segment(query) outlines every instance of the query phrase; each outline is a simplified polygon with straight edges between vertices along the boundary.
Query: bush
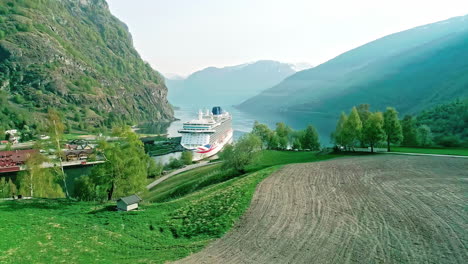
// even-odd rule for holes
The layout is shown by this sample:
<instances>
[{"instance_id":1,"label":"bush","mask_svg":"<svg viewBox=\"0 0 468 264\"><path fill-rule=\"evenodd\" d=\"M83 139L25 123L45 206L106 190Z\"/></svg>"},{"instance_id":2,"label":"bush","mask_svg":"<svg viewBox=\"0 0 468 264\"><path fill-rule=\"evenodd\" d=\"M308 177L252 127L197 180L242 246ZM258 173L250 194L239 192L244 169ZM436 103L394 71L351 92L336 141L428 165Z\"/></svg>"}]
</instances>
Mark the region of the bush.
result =
<instances>
[{"instance_id":1,"label":"bush","mask_svg":"<svg viewBox=\"0 0 468 264\"><path fill-rule=\"evenodd\" d=\"M20 32L28 32L32 30L32 25L30 24L25 24L19 23L16 25L16 29Z\"/></svg>"},{"instance_id":2,"label":"bush","mask_svg":"<svg viewBox=\"0 0 468 264\"><path fill-rule=\"evenodd\" d=\"M182 167L183 166L184 166L183 162L180 160L172 157L171 156L170 161L165 167L168 169L177 169Z\"/></svg>"},{"instance_id":3,"label":"bush","mask_svg":"<svg viewBox=\"0 0 468 264\"><path fill-rule=\"evenodd\" d=\"M164 168L164 167L161 163L157 162L153 159L150 157L148 161L148 177L153 178L160 177Z\"/></svg>"},{"instance_id":4,"label":"bush","mask_svg":"<svg viewBox=\"0 0 468 264\"><path fill-rule=\"evenodd\" d=\"M454 135L446 135L448 136L443 136L437 139L436 142L438 145L446 147L457 147L461 145L460 141L458 137Z\"/></svg>"},{"instance_id":5,"label":"bush","mask_svg":"<svg viewBox=\"0 0 468 264\"><path fill-rule=\"evenodd\" d=\"M184 151L181 156L181 160L185 165L189 165L192 164L193 160L193 153L190 151Z\"/></svg>"}]
</instances>

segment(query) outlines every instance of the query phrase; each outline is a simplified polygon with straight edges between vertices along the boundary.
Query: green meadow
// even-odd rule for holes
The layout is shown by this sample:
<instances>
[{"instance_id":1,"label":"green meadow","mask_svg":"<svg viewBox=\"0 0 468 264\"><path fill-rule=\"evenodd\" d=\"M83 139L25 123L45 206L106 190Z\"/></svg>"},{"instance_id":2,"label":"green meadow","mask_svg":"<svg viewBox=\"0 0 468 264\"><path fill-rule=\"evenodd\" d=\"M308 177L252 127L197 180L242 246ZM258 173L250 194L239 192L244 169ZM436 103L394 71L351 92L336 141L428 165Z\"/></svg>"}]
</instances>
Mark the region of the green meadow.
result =
<instances>
[{"instance_id":1,"label":"green meadow","mask_svg":"<svg viewBox=\"0 0 468 264\"><path fill-rule=\"evenodd\" d=\"M391 151L396 152L411 153L430 154L449 155L453 155L468 156L468 148L423 148L401 147L393 147L392 146Z\"/></svg>"},{"instance_id":2,"label":"green meadow","mask_svg":"<svg viewBox=\"0 0 468 264\"><path fill-rule=\"evenodd\" d=\"M114 211L115 203L100 204L91 202L79 202L62 199L41 199L14 201L0 201L0 233L2 237L0 241L0 263L55 263L64 261L70 263L161 263L182 258L193 252L199 251L211 241L224 235L248 208L257 184L272 173L280 168L282 164L323 160L333 158L337 155L318 155L312 152L291 152L265 151L244 175L230 174L222 170L219 164L200 168L174 176L144 195L145 201L138 211L126 212ZM177 189L189 185L195 185L195 188ZM165 200L152 204L151 200Z\"/></svg>"}]
</instances>

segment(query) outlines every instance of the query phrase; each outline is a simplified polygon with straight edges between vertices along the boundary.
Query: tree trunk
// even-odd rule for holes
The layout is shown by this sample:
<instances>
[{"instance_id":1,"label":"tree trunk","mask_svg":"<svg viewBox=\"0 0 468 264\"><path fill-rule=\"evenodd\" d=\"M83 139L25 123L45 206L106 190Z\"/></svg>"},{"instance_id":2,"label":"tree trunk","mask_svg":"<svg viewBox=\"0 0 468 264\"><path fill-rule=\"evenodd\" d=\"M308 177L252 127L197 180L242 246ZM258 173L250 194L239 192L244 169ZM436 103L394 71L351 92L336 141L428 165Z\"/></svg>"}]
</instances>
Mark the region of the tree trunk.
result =
<instances>
[{"instance_id":1,"label":"tree trunk","mask_svg":"<svg viewBox=\"0 0 468 264\"><path fill-rule=\"evenodd\" d=\"M60 145L57 128L55 120L53 121L54 125L55 135L57 147L57 152L59 156L59 162L61 169L64 186L66 197L69 198L69 194L67 185L66 180L66 176L64 171L62 159Z\"/></svg>"},{"instance_id":2,"label":"tree trunk","mask_svg":"<svg viewBox=\"0 0 468 264\"><path fill-rule=\"evenodd\" d=\"M390 138L391 137L387 136L387 151L390 152Z\"/></svg>"},{"instance_id":3,"label":"tree trunk","mask_svg":"<svg viewBox=\"0 0 468 264\"><path fill-rule=\"evenodd\" d=\"M374 153L374 144L371 143L371 153Z\"/></svg>"},{"instance_id":4,"label":"tree trunk","mask_svg":"<svg viewBox=\"0 0 468 264\"><path fill-rule=\"evenodd\" d=\"M108 192L108 199L109 201L112 200L113 193L115 189L115 184L113 181L111 188Z\"/></svg>"},{"instance_id":5,"label":"tree trunk","mask_svg":"<svg viewBox=\"0 0 468 264\"><path fill-rule=\"evenodd\" d=\"M31 171L30 184L30 197L33 197L33 174Z\"/></svg>"}]
</instances>

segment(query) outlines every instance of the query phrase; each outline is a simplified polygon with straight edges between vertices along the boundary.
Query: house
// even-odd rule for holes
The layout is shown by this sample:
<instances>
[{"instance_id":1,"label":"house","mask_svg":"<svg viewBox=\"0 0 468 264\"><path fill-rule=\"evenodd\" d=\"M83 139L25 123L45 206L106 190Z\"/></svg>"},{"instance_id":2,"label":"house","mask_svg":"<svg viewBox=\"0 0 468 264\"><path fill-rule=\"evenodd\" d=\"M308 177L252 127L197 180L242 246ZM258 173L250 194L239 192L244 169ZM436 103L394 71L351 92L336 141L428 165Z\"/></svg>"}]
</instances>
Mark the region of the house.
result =
<instances>
[{"instance_id":1,"label":"house","mask_svg":"<svg viewBox=\"0 0 468 264\"><path fill-rule=\"evenodd\" d=\"M9 130L5 131L5 135L7 136L8 141L14 144L18 144L21 137L19 135L18 130L14 129L11 130Z\"/></svg>"},{"instance_id":2,"label":"house","mask_svg":"<svg viewBox=\"0 0 468 264\"><path fill-rule=\"evenodd\" d=\"M135 194L136 195L126 196L128 197L123 197L117 200L117 208L118 210L127 211L138 209L138 205L141 200L142 202L142 200L139 196Z\"/></svg>"},{"instance_id":3,"label":"house","mask_svg":"<svg viewBox=\"0 0 468 264\"><path fill-rule=\"evenodd\" d=\"M81 140L76 140L70 141L67 145L66 143L66 148L70 150L90 150L95 148L96 146L96 144L90 144L88 141L79 139Z\"/></svg>"},{"instance_id":4,"label":"house","mask_svg":"<svg viewBox=\"0 0 468 264\"><path fill-rule=\"evenodd\" d=\"M0 151L0 172L11 172L18 171L20 170L20 166L24 165L26 161L32 154L37 153L37 150L33 150L31 149L29 150L22 150L4 151Z\"/></svg>"},{"instance_id":5,"label":"house","mask_svg":"<svg viewBox=\"0 0 468 264\"><path fill-rule=\"evenodd\" d=\"M67 161L86 160L93 152L93 150L91 149L85 149L83 150L65 150L64 153L65 157Z\"/></svg>"}]
</instances>

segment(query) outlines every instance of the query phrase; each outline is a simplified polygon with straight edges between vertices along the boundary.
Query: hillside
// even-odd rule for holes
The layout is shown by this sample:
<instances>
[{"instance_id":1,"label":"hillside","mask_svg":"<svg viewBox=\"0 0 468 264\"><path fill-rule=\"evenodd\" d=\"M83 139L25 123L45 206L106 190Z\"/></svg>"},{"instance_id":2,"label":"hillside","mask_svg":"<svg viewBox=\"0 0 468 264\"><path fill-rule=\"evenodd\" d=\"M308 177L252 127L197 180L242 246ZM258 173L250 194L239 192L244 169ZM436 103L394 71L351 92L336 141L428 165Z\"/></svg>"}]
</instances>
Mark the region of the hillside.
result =
<instances>
[{"instance_id":1,"label":"hillside","mask_svg":"<svg viewBox=\"0 0 468 264\"><path fill-rule=\"evenodd\" d=\"M468 146L468 99L463 100L458 100L445 104L440 105L423 111L416 116L417 126L426 125L431 129L435 143L443 146L452 147L461 145Z\"/></svg>"},{"instance_id":2,"label":"hillside","mask_svg":"<svg viewBox=\"0 0 468 264\"><path fill-rule=\"evenodd\" d=\"M143 61L133 46L132 39L126 25L111 14L105 0L45 0L41 1L27 0L0 2L0 88L3 98L8 100L8 110L18 112L29 126L39 121L48 107L55 107L63 112L69 125L85 129L109 125L120 120L129 123L150 120L173 120L173 111L166 99L167 89L162 76ZM12 120L1 120L10 126L15 125L17 115L5 115Z\"/></svg>"},{"instance_id":3,"label":"hillside","mask_svg":"<svg viewBox=\"0 0 468 264\"><path fill-rule=\"evenodd\" d=\"M277 85L248 100L238 107L243 110L260 113L282 113L287 116L312 120L314 115L335 119L341 111L348 111L352 106L367 102L378 111L387 106L395 106L401 114L414 113L435 105L454 100L455 98L468 96L468 15L415 28L387 36L352 50L314 68L296 73ZM334 122L329 122L323 130L330 130L329 125L334 126Z\"/></svg>"},{"instance_id":4,"label":"hillside","mask_svg":"<svg viewBox=\"0 0 468 264\"><path fill-rule=\"evenodd\" d=\"M256 95L262 91L275 85L296 72L293 65L274 61L265 61L220 68L210 67L194 73L189 76L185 79L167 80L167 84L169 91L169 101L177 106L193 106L230 105L238 104L251 97Z\"/></svg>"}]
</instances>

